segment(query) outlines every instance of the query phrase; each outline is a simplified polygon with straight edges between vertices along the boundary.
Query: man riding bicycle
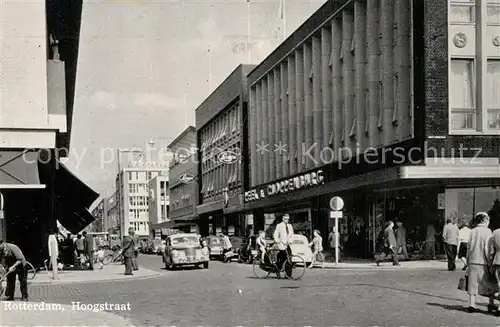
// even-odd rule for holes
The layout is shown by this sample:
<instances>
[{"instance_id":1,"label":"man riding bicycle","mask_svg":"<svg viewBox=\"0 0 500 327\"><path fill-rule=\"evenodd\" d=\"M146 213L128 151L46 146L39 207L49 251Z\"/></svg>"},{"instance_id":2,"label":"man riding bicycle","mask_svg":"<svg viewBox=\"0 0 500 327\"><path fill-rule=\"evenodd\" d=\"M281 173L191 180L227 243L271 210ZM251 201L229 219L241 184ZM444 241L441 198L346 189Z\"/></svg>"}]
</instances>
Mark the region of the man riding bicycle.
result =
<instances>
[{"instance_id":1,"label":"man riding bicycle","mask_svg":"<svg viewBox=\"0 0 500 327\"><path fill-rule=\"evenodd\" d=\"M277 256L277 267L281 272L283 265L287 259L287 257L292 255L290 246L289 245L291 242L291 238L294 234L293 227L289 224L290 216L286 213L282 218L282 222L277 225L275 230L273 236L275 243L278 248L279 252Z\"/></svg>"}]
</instances>

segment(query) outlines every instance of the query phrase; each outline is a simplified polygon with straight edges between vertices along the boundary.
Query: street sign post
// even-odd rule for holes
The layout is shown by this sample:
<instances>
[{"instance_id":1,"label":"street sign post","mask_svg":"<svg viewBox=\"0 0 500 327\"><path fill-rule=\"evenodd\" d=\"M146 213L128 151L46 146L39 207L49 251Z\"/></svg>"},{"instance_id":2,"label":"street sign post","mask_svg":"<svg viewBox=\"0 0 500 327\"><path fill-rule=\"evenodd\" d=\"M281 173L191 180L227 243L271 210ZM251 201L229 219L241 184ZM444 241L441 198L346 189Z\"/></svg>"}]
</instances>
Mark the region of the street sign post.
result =
<instances>
[{"instance_id":1,"label":"street sign post","mask_svg":"<svg viewBox=\"0 0 500 327\"><path fill-rule=\"evenodd\" d=\"M338 219L343 217L343 212L340 210L342 210L344 206L344 202L341 197L335 196L336 197L332 197L329 203L332 210L330 213L330 218L335 219L335 262L336 266L338 265L339 249L339 238L338 223Z\"/></svg>"}]
</instances>

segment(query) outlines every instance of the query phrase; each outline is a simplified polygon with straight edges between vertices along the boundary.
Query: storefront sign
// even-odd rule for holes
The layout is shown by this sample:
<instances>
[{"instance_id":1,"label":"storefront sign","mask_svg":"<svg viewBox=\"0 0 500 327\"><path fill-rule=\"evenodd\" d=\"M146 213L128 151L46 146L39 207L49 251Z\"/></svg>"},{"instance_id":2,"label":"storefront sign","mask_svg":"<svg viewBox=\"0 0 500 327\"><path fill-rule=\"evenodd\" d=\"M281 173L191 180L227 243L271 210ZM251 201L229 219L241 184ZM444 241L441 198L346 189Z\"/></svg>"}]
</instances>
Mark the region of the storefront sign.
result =
<instances>
[{"instance_id":1,"label":"storefront sign","mask_svg":"<svg viewBox=\"0 0 500 327\"><path fill-rule=\"evenodd\" d=\"M255 201L271 196L281 194L285 194L293 191L307 188L313 186L324 184L324 176L322 170L317 170L317 171L305 174L288 179L278 182L269 184L265 186L261 187L245 192L245 202L251 202Z\"/></svg>"},{"instance_id":2,"label":"storefront sign","mask_svg":"<svg viewBox=\"0 0 500 327\"><path fill-rule=\"evenodd\" d=\"M344 202L342 198L337 196L333 197L332 197L329 203L330 206L332 210L337 211L342 210L344 206Z\"/></svg>"}]
</instances>

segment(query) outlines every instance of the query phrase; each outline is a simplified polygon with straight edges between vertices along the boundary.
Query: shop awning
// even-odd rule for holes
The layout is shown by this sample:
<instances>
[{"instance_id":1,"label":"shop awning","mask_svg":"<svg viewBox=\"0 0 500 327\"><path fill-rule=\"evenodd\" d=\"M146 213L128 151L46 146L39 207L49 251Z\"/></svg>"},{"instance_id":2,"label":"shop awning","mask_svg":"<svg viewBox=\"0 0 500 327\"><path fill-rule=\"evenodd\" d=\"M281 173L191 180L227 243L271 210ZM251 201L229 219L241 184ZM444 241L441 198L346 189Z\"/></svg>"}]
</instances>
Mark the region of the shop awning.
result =
<instances>
[{"instance_id":1,"label":"shop awning","mask_svg":"<svg viewBox=\"0 0 500 327\"><path fill-rule=\"evenodd\" d=\"M72 233L76 234L93 222L95 218L88 210L93 203L100 196L83 182L61 163L57 161L57 167L55 175L55 193L57 202L59 203L60 213L57 217L60 223Z\"/></svg>"},{"instance_id":2,"label":"shop awning","mask_svg":"<svg viewBox=\"0 0 500 327\"><path fill-rule=\"evenodd\" d=\"M46 187L46 185L40 183L38 167L38 153L34 151L0 151L0 189L42 189Z\"/></svg>"}]
</instances>

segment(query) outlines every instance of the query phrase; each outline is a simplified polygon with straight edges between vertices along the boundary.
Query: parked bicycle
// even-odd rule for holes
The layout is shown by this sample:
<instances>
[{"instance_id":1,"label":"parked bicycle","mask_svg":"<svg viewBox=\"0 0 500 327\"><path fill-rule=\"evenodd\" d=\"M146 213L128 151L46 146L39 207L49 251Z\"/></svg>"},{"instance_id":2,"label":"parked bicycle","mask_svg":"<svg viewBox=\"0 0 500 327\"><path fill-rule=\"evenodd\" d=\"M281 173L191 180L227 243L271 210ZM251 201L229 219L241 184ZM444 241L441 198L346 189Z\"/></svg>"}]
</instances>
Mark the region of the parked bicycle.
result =
<instances>
[{"instance_id":1,"label":"parked bicycle","mask_svg":"<svg viewBox=\"0 0 500 327\"><path fill-rule=\"evenodd\" d=\"M104 257L103 262L104 265L107 265L111 263L119 262L123 262L124 258L122 254L122 252L121 248L116 248L113 252Z\"/></svg>"},{"instance_id":2,"label":"parked bicycle","mask_svg":"<svg viewBox=\"0 0 500 327\"><path fill-rule=\"evenodd\" d=\"M281 273L284 272L285 277L292 280L299 280L304 276L306 269L306 263L303 258L297 255L290 254L292 251L286 251L286 259L281 269L278 268L277 263L277 258L279 251L279 249L267 248L264 255L264 259L262 262L261 258L256 258L253 264L253 269L254 275L258 278L267 278L269 275L274 273L281 277Z\"/></svg>"}]
</instances>

